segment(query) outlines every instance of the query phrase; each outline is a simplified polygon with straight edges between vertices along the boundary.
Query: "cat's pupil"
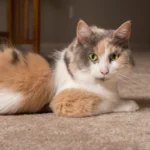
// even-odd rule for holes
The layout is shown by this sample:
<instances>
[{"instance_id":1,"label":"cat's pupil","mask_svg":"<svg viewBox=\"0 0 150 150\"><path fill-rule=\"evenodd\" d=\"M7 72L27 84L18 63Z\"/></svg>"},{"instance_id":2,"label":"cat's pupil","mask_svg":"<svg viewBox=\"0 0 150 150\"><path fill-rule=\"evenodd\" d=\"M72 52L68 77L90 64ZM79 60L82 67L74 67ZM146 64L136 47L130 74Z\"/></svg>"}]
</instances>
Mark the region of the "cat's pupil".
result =
<instances>
[{"instance_id":1,"label":"cat's pupil","mask_svg":"<svg viewBox=\"0 0 150 150\"><path fill-rule=\"evenodd\" d=\"M92 54L92 59L96 58L95 57L95 54Z\"/></svg>"},{"instance_id":2,"label":"cat's pupil","mask_svg":"<svg viewBox=\"0 0 150 150\"><path fill-rule=\"evenodd\" d=\"M110 61L113 61L117 59L119 57L115 54L111 54L113 55L110 55Z\"/></svg>"},{"instance_id":3,"label":"cat's pupil","mask_svg":"<svg viewBox=\"0 0 150 150\"><path fill-rule=\"evenodd\" d=\"M116 59L116 54L113 54L112 57L114 59Z\"/></svg>"}]
</instances>

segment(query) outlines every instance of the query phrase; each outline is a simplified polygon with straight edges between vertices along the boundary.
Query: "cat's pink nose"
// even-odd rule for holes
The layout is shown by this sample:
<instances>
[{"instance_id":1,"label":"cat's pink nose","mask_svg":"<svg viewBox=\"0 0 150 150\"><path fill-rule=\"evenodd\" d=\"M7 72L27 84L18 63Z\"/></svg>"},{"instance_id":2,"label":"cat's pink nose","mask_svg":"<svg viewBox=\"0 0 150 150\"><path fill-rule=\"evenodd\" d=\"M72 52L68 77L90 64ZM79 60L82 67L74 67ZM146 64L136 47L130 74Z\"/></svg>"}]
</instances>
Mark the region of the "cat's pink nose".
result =
<instances>
[{"instance_id":1,"label":"cat's pink nose","mask_svg":"<svg viewBox=\"0 0 150 150\"><path fill-rule=\"evenodd\" d=\"M104 75L104 76L108 74L109 72L108 68L104 68L99 71Z\"/></svg>"}]
</instances>

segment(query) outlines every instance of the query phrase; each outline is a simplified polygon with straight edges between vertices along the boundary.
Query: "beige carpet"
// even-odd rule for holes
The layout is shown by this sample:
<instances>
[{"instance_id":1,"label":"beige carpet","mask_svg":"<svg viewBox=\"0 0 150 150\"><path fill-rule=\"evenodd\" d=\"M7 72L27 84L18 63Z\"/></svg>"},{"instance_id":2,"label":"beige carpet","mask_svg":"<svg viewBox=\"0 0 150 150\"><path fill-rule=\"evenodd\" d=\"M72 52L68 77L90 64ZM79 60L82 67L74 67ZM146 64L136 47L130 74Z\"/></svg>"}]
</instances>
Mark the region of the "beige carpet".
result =
<instances>
[{"instance_id":1,"label":"beige carpet","mask_svg":"<svg viewBox=\"0 0 150 150\"><path fill-rule=\"evenodd\" d=\"M102 115L93 117L81 118L68 118L58 117L51 113L47 114L24 115L14 116L0 116L0 150L150 150L150 59L150 52L144 52L135 52L135 58L137 62L137 66L135 70L136 73L133 74L130 81L127 79L120 84L119 88L121 96L126 99L133 99L137 100L141 107L140 111L132 113L115 113Z\"/></svg>"}]
</instances>

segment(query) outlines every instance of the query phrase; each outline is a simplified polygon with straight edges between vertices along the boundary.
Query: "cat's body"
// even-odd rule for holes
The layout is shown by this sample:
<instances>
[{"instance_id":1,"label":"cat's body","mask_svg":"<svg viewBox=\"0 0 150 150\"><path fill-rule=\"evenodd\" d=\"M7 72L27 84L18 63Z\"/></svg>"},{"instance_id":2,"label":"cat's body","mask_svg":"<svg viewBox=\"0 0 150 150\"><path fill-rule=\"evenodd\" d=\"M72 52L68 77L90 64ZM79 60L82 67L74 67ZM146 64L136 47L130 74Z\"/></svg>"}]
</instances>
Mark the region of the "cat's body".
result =
<instances>
[{"instance_id":1,"label":"cat's body","mask_svg":"<svg viewBox=\"0 0 150 150\"><path fill-rule=\"evenodd\" d=\"M53 58L51 55L49 59L50 65L42 57L35 54L29 54L23 57L21 53L16 50L6 50L0 53L4 58L6 51L9 59L4 60L2 66L0 62L0 71L4 76L0 75L0 114L5 114L31 112L38 112L46 103L50 102L50 107L56 114L66 116L80 117L100 114L101 113L125 111L134 111L139 109L138 105L132 101L124 101L120 100L117 90L117 78L126 74L131 68L133 64L132 58L129 50L127 46L128 40L130 36L130 22L127 22L115 31L113 30L105 30L94 27L89 27L84 21L80 21L77 28L77 37L67 48L60 52L55 53ZM7 60L7 66L3 67L3 66ZM8 72L9 77L4 75ZM15 63L11 63L13 59ZM0 56L0 60L2 60Z\"/></svg>"}]
</instances>

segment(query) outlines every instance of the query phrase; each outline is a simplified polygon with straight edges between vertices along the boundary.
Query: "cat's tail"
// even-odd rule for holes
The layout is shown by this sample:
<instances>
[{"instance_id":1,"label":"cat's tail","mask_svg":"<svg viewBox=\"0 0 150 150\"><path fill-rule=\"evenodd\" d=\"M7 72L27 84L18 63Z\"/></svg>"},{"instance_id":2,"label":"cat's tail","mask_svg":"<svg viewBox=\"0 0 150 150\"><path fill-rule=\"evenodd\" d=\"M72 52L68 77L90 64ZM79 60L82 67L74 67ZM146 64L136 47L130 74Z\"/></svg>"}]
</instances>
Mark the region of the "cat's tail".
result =
<instances>
[{"instance_id":1,"label":"cat's tail","mask_svg":"<svg viewBox=\"0 0 150 150\"><path fill-rule=\"evenodd\" d=\"M52 93L52 82L52 73L51 68L47 61L39 55L31 53L27 53L25 54L17 50L16 48L4 45L3 45L0 50L0 114L7 114L35 112L39 111L50 99L50 97Z\"/></svg>"}]
</instances>

